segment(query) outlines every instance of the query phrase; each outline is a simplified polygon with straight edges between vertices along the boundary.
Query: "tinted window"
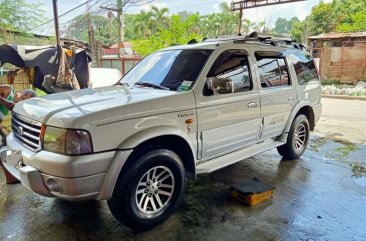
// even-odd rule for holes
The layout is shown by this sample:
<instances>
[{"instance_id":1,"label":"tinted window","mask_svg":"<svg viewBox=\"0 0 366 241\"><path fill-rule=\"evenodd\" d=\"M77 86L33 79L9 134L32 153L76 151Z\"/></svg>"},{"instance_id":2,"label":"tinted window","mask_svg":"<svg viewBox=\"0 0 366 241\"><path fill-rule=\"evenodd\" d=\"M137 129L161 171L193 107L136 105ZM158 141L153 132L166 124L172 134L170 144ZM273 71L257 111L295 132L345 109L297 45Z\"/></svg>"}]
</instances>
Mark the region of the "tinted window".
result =
<instances>
[{"instance_id":1,"label":"tinted window","mask_svg":"<svg viewBox=\"0 0 366 241\"><path fill-rule=\"evenodd\" d=\"M304 85L310 83L318 83L319 81L318 76L314 62L310 55L295 54L297 55L291 55L298 81L300 85Z\"/></svg>"},{"instance_id":2,"label":"tinted window","mask_svg":"<svg viewBox=\"0 0 366 241\"><path fill-rule=\"evenodd\" d=\"M135 84L137 82L146 82L168 88L171 90L178 90L184 80L186 87L188 82L189 87L193 85L211 53L213 50L173 50L167 51L157 52L149 55L140 62L123 77L122 82L131 85Z\"/></svg>"},{"instance_id":3,"label":"tinted window","mask_svg":"<svg viewBox=\"0 0 366 241\"><path fill-rule=\"evenodd\" d=\"M243 50L227 50L220 55L216 60L211 68L207 77L212 78L228 78L232 80L234 85L234 93L237 92L250 91L252 88L252 82L250 77L249 62L248 64L247 52Z\"/></svg>"},{"instance_id":4,"label":"tinted window","mask_svg":"<svg viewBox=\"0 0 366 241\"><path fill-rule=\"evenodd\" d=\"M285 61L284 58L261 57L258 56L256 57L257 61L258 68L260 75L261 86L265 88L266 87L271 87L286 86L290 84L289 76L287 66Z\"/></svg>"},{"instance_id":5,"label":"tinted window","mask_svg":"<svg viewBox=\"0 0 366 241\"><path fill-rule=\"evenodd\" d=\"M278 59L278 61L280 72L280 77L282 86L290 85L290 80L288 71L286 63L284 59Z\"/></svg>"}]
</instances>

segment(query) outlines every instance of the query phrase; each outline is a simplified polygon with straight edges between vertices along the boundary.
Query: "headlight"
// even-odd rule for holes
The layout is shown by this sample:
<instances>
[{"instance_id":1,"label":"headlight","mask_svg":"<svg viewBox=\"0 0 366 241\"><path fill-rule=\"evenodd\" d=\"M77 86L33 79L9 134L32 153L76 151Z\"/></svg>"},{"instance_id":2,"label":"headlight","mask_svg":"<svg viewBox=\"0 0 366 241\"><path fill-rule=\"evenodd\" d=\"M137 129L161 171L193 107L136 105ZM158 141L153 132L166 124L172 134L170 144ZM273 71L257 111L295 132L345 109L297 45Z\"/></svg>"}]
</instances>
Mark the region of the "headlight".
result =
<instances>
[{"instance_id":1,"label":"headlight","mask_svg":"<svg viewBox=\"0 0 366 241\"><path fill-rule=\"evenodd\" d=\"M43 141L43 149L45 150L62 154L71 154L69 155L78 154L85 154L92 153L92 144L90 136L88 132L84 130L66 129L59 128L48 126L47 125Z\"/></svg>"}]
</instances>

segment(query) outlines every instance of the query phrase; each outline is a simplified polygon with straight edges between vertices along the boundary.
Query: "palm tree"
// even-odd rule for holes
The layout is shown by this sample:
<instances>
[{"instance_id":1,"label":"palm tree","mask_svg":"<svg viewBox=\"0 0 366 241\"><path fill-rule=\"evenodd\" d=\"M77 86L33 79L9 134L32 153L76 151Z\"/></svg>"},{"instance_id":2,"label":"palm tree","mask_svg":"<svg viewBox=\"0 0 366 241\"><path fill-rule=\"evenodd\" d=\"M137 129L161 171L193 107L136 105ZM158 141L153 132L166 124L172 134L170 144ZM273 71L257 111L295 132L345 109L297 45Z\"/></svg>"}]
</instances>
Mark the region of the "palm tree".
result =
<instances>
[{"instance_id":1,"label":"palm tree","mask_svg":"<svg viewBox=\"0 0 366 241\"><path fill-rule=\"evenodd\" d=\"M239 18L238 14L231 11L230 9L230 5L226 2L222 2L220 5L221 13L219 13L220 25L221 23L220 35L233 35L236 31Z\"/></svg>"},{"instance_id":2,"label":"palm tree","mask_svg":"<svg viewBox=\"0 0 366 241\"><path fill-rule=\"evenodd\" d=\"M250 33L251 25L251 21L248 19L243 19L242 22L242 27L241 32L245 35L249 34Z\"/></svg>"},{"instance_id":3,"label":"palm tree","mask_svg":"<svg viewBox=\"0 0 366 241\"><path fill-rule=\"evenodd\" d=\"M158 7L154 6L153 6L150 11L153 24L153 33L155 33L159 27L165 28L168 27L169 23L169 9L167 8L163 8L159 9Z\"/></svg>"},{"instance_id":4,"label":"palm tree","mask_svg":"<svg viewBox=\"0 0 366 241\"><path fill-rule=\"evenodd\" d=\"M139 14L137 14L136 20L134 24L134 30L138 36L142 37L146 37L150 35L153 23L152 25L151 17L152 15L150 11L148 12L141 10Z\"/></svg>"},{"instance_id":5,"label":"palm tree","mask_svg":"<svg viewBox=\"0 0 366 241\"><path fill-rule=\"evenodd\" d=\"M263 21L261 22L253 22L251 25L251 26L254 32L255 31L259 33L262 33L265 26L265 22Z\"/></svg>"}]
</instances>

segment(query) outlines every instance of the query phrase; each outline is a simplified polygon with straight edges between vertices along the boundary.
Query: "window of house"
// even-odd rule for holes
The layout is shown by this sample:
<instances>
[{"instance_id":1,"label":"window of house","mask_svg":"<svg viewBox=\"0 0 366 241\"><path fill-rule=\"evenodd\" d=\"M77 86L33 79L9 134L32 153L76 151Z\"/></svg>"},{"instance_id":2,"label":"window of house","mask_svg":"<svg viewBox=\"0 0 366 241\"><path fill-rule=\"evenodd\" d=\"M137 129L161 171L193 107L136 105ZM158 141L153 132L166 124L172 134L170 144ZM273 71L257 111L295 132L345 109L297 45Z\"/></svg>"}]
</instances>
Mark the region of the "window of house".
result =
<instances>
[{"instance_id":1,"label":"window of house","mask_svg":"<svg viewBox=\"0 0 366 241\"><path fill-rule=\"evenodd\" d=\"M227 50L222 53L216 60L212 66L207 76L209 78L227 78L232 80L234 87L234 93L248 91L252 90L252 81L251 79L247 52L243 50ZM206 95L211 95L210 91L208 90L206 85L204 93Z\"/></svg>"},{"instance_id":2,"label":"window of house","mask_svg":"<svg viewBox=\"0 0 366 241\"><path fill-rule=\"evenodd\" d=\"M258 68L260 75L260 80L262 88L273 87L279 87L286 86L290 85L290 80L287 66L284 58L280 57L274 57L260 56L256 55L256 57Z\"/></svg>"},{"instance_id":3,"label":"window of house","mask_svg":"<svg viewBox=\"0 0 366 241\"><path fill-rule=\"evenodd\" d=\"M316 67L313 60L310 55L306 54L295 54L290 57L292 57L292 61L294 65L295 71L297 76L298 82L301 85L305 85L311 83L318 83L319 81L317 72Z\"/></svg>"}]
</instances>

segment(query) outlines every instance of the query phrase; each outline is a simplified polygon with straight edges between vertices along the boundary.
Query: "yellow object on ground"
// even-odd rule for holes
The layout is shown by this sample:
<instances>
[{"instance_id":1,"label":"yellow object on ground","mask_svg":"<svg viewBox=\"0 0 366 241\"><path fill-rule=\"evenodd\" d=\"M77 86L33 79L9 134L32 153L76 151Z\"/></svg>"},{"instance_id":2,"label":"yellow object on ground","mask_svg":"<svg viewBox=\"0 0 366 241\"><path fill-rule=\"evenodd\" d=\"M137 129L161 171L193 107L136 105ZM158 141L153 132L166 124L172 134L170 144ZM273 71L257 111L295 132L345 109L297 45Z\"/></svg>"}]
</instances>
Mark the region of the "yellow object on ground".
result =
<instances>
[{"instance_id":1,"label":"yellow object on ground","mask_svg":"<svg viewBox=\"0 0 366 241\"><path fill-rule=\"evenodd\" d=\"M247 182L240 183L233 185L232 189L231 190L231 195L238 200L250 206L253 206L264 201L273 197L273 193L274 187L271 185L263 182L256 178L253 178L253 179Z\"/></svg>"}]
</instances>

